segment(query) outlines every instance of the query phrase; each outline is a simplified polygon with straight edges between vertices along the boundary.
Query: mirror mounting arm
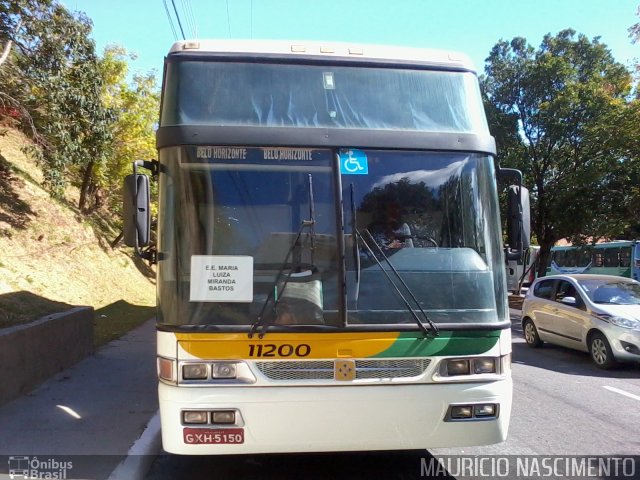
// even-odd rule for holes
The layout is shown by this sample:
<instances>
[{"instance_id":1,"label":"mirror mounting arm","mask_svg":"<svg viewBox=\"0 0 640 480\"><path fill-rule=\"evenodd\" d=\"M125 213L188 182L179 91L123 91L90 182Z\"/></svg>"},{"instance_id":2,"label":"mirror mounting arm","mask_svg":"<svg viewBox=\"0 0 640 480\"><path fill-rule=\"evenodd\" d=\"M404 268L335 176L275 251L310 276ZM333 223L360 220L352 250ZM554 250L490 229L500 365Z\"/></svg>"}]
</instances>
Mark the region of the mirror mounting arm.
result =
<instances>
[{"instance_id":1,"label":"mirror mounting arm","mask_svg":"<svg viewBox=\"0 0 640 480\"><path fill-rule=\"evenodd\" d=\"M160 169L160 165L157 160L153 159L154 160L137 160L132 162L133 168L133 173L137 175L137 167L141 167L149 170L154 178L158 176Z\"/></svg>"}]
</instances>

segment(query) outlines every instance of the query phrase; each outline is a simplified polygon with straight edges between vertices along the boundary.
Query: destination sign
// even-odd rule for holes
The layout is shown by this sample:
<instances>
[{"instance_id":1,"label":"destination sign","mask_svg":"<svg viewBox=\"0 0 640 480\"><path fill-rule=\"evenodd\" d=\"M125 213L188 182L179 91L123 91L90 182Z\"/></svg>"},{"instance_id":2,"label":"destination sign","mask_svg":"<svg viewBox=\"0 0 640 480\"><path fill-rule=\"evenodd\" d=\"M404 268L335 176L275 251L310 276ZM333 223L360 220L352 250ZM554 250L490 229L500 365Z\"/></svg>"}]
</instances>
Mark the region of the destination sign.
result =
<instances>
[{"instance_id":1,"label":"destination sign","mask_svg":"<svg viewBox=\"0 0 640 480\"><path fill-rule=\"evenodd\" d=\"M251 162L293 161L299 162L326 161L331 155L331 151L307 148L270 147L258 148L234 147L210 146L197 146L196 149L196 159L200 160L217 161L227 161L232 160Z\"/></svg>"}]
</instances>

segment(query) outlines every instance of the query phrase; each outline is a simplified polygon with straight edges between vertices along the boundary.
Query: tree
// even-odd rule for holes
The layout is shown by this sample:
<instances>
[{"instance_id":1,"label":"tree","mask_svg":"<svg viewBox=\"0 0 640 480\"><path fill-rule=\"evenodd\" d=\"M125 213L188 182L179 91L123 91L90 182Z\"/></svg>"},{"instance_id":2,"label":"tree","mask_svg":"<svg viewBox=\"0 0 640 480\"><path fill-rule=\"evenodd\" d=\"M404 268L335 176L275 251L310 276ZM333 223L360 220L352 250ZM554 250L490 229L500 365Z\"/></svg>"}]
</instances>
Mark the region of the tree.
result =
<instances>
[{"instance_id":1,"label":"tree","mask_svg":"<svg viewBox=\"0 0 640 480\"><path fill-rule=\"evenodd\" d=\"M640 38L640 22L633 24L628 30L629 34L629 36L632 40L633 43L637 43ZM640 7L638 7L637 14L637 16L640 16Z\"/></svg>"},{"instance_id":2,"label":"tree","mask_svg":"<svg viewBox=\"0 0 640 480\"><path fill-rule=\"evenodd\" d=\"M104 79L103 103L116 114L116 120L110 125L113 141L108 161L96 171L96 183L105 191L105 197L109 199L109 209L118 213L121 209L121 199L119 193L121 189L124 176L131 173L131 162L137 159L152 159L156 154L154 130L157 122L160 100L160 95L156 85L156 78L153 72L143 75L134 75L132 84L127 84L128 65L126 60L136 58L120 46L111 45L106 47L100 63L101 74Z\"/></svg>"},{"instance_id":3,"label":"tree","mask_svg":"<svg viewBox=\"0 0 640 480\"><path fill-rule=\"evenodd\" d=\"M65 185L76 171L81 177L80 209L85 210L93 171L96 165L105 162L111 142L111 132L109 128L113 115L101 104L102 82L93 40L89 37L92 27L91 21L82 14L72 14L55 0L0 0L0 19L3 26L0 30L0 40L11 41L15 44L13 87L21 104L30 112L36 129L40 135L37 140L41 148L37 152L42 165L46 184L53 195L61 196Z\"/></svg>"},{"instance_id":4,"label":"tree","mask_svg":"<svg viewBox=\"0 0 640 480\"><path fill-rule=\"evenodd\" d=\"M500 164L521 169L532 194L532 229L541 247L539 275L543 275L550 249L557 240L566 237L583 241L588 237L603 237L619 231L624 223L625 209L632 201L632 193L622 187L629 175L633 175L637 164L638 146L637 124L640 119L637 106L630 98L632 83L631 74L623 65L615 61L607 47L596 38L590 39L569 29L559 32L556 36L546 35L537 51L521 37L496 43L487 60L482 86L492 131L497 140Z\"/></svg>"}]
</instances>

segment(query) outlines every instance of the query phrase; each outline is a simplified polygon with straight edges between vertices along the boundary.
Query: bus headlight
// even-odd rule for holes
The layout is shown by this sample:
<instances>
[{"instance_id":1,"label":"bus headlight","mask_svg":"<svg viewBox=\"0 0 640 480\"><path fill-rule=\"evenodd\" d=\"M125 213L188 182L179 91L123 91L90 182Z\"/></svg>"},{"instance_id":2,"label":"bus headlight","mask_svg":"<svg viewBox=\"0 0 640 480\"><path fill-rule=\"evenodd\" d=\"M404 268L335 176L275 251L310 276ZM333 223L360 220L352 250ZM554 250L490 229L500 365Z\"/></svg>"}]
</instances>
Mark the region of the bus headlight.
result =
<instances>
[{"instance_id":1,"label":"bus headlight","mask_svg":"<svg viewBox=\"0 0 640 480\"><path fill-rule=\"evenodd\" d=\"M202 363L194 363L190 364L186 364L182 366L182 378L186 380L199 380L208 378L208 369L206 364Z\"/></svg>"},{"instance_id":2,"label":"bus headlight","mask_svg":"<svg viewBox=\"0 0 640 480\"><path fill-rule=\"evenodd\" d=\"M478 375L490 375L503 374L509 371L502 362L510 356L502 357L477 357L457 358L443 359L434 376L434 381L477 381L481 379L473 378Z\"/></svg>"},{"instance_id":3,"label":"bus headlight","mask_svg":"<svg viewBox=\"0 0 640 480\"><path fill-rule=\"evenodd\" d=\"M453 404L448 406L444 419L445 422L471 421L483 421L496 419L499 415L499 404L495 403L488 403L486 404L477 404L457 405Z\"/></svg>"},{"instance_id":4,"label":"bus headlight","mask_svg":"<svg viewBox=\"0 0 640 480\"><path fill-rule=\"evenodd\" d=\"M232 424L236 423L236 412L232 410L227 411L212 411L212 424Z\"/></svg>"},{"instance_id":5,"label":"bus headlight","mask_svg":"<svg viewBox=\"0 0 640 480\"><path fill-rule=\"evenodd\" d=\"M212 377L215 379L232 379L236 378L237 374L237 369L235 363L230 363L227 362L223 363L212 363Z\"/></svg>"},{"instance_id":6,"label":"bus headlight","mask_svg":"<svg viewBox=\"0 0 640 480\"><path fill-rule=\"evenodd\" d=\"M225 360L199 361L188 360L179 362L177 369L179 373L178 378L179 383L186 386L199 387L218 384L249 384L257 382L255 376L246 362Z\"/></svg>"},{"instance_id":7,"label":"bus headlight","mask_svg":"<svg viewBox=\"0 0 640 480\"><path fill-rule=\"evenodd\" d=\"M465 359L451 359L446 361L446 371L449 376L456 375L470 375L470 365L469 360Z\"/></svg>"},{"instance_id":8,"label":"bus headlight","mask_svg":"<svg viewBox=\"0 0 640 480\"><path fill-rule=\"evenodd\" d=\"M208 424L208 411L183 411L182 416L183 424Z\"/></svg>"},{"instance_id":9,"label":"bus headlight","mask_svg":"<svg viewBox=\"0 0 640 480\"><path fill-rule=\"evenodd\" d=\"M474 405L473 414L474 417L495 417L496 413L496 404L481 404L479 405Z\"/></svg>"},{"instance_id":10,"label":"bus headlight","mask_svg":"<svg viewBox=\"0 0 640 480\"><path fill-rule=\"evenodd\" d=\"M459 419L472 418L473 414L473 406L452 406L450 412L450 418L455 419Z\"/></svg>"},{"instance_id":11,"label":"bus headlight","mask_svg":"<svg viewBox=\"0 0 640 480\"><path fill-rule=\"evenodd\" d=\"M496 373L496 363L495 358L489 357L485 357L481 358L477 358L473 360L473 365L474 373L477 374Z\"/></svg>"}]
</instances>

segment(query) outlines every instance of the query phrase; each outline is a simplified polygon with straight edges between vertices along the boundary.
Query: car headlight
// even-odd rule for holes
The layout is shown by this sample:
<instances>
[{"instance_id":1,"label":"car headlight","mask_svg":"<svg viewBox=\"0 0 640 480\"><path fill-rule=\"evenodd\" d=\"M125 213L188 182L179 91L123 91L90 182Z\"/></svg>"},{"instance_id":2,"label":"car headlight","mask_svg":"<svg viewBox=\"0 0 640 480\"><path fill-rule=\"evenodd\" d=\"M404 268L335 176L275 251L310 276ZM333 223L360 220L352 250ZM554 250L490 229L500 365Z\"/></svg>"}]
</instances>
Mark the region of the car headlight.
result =
<instances>
[{"instance_id":1,"label":"car headlight","mask_svg":"<svg viewBox=\"0 0 640 480\"><path fill-rule=\"evenodd\" d=\"M608 321L617 326L630 329L640 329L640 322L634 319L624 317L616 316L612 316L608 318Z\"/></svg>"}]
</instances>

